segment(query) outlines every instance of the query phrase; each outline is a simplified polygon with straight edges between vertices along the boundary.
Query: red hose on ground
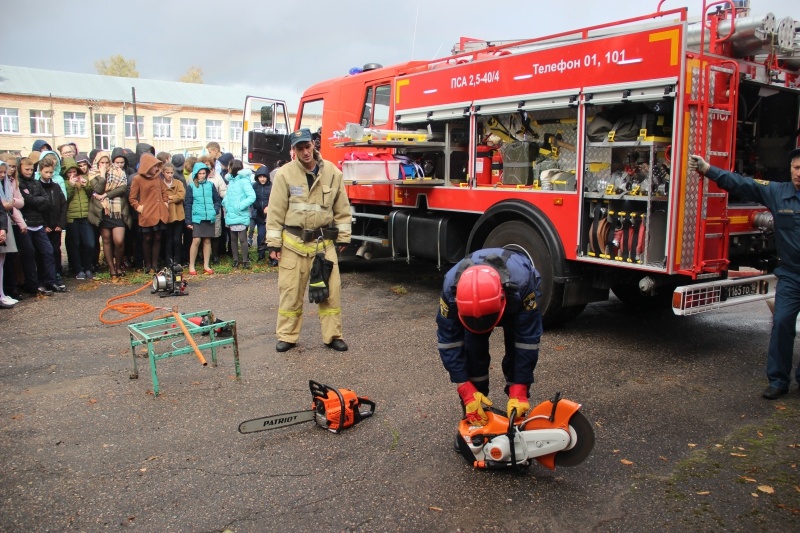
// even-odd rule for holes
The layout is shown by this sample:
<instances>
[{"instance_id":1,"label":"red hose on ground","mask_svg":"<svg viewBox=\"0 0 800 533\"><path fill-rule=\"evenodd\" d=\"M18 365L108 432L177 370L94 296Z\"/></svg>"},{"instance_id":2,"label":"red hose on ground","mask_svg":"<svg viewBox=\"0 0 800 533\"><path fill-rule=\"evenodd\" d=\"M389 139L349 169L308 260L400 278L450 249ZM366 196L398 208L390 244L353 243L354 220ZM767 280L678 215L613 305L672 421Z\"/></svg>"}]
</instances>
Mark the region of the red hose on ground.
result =
<instances>
[{"instance_id":1,"label":"red hose on ground","mask_svg":"<svg viewBox=\"0 0 800 533\"><path fill-rule=\"evenodd\" d=\"M102 323L109 325L115 325L153 312L157 310L164 310L169 311L169 309L162 307L157 307L146 303L138 302L111 304L115 301L138 293L147 288L152 286L152 282L147 282L141 287L133 291L111 298L106 302L106 306L99 314L99 318ZM102 316L109 311L115 311L125 316L121 318L113 320L106 319Z\"/></svg>"},{"instance_id":2,"label":"red hose on ground","mask_svg":"<svg viewBox=\"0 0 800 533\"><path fill-rule=\"evenodd\" d=\"M142 302L135 302L112 304L115 301L138 293L147 288L152 286L152 282L147 282L141 287L133 291L111 298L106 303L106 307L99 313L99 318L102 323L109 325L115 325L158 310L163 310L170 311L176 322L181 329L185 338L193 350L200 363L205 367L207 363L190 333L184 324L182 319L176 308L170 309L163 307L158 307ZM104 319L103 316L107 311L115 311L126 316L115 320Z\"/></svg>"}]
</instances>

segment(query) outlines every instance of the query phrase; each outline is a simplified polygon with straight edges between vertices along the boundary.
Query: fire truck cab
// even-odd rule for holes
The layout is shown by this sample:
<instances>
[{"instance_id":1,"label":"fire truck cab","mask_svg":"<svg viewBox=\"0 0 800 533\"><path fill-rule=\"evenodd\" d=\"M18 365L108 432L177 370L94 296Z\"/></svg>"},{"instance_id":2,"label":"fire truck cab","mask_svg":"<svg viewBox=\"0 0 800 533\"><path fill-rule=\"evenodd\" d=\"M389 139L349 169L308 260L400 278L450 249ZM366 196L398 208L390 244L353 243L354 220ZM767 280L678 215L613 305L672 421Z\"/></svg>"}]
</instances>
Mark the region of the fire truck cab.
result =
<instances>
[{"instance_id":1,"label":"fire truck cab","mask_svg":"<svg viewBox=\"0 0 800 533\"><path fill-rule=\"evenodd\" d=\"M795 19L772 14L754 15L747 2L704 3L701 19L689 21L686 8L667 10L565 33L522 41L496 43L463 38L449 58L384 67L368 63L363 70L310 87L302 96L296 126L321 115L321 154L341 166L354 215L353 239L356 256L431 260L442 266L454 263L476 248L514 244L526 249L542 276L542 298L538 303L547 325L575 318L589 302L607 299L610 290L623 301L643 305L673 302L676 313L687 314L768 296L769 274L775 266L772 218L763 206L743 203L701 176L687 170L688 155L698 153L714 165L764 180L789 180L788 151L797 146L800 121L800 50Z\"/></svg>"}]
</instances>

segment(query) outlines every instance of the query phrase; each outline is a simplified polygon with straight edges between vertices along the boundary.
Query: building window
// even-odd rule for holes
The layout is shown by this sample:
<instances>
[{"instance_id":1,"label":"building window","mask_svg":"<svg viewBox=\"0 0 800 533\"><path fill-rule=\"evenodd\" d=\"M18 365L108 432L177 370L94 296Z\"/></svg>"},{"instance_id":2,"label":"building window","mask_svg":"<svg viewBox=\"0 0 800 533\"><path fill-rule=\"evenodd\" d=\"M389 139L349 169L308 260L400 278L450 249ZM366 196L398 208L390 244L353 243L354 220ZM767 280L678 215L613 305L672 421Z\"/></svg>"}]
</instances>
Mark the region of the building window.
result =
<instances>
[{"instance_id":1,"label":"building window","mask_svg":"<svg viewBox=\"0 0 800 533\"><path fill-rule=\"evenodd\" d=\"M206 139L210 141L219 141L223 140L223 120L206 120Z\"/></svg>"},{"instance_id":2,"label":"building window","mask_svg":"<svg viewBox=\"0 0 800 533\"><path fill-rule=\"evenodd\" d=\"M65 136L76 137L86 137L86 113L80 112L64 112L64 126Z\"/></svg>"},{"instance_id":3,"label":"building window","mask_svg":"<svg viewBox=\"0 0 800 533\"><path fill-rule=\"evenodd\" d=\"M52 131L51 122L51 116L50 111L44 111L30 110L30 126L31 134L40 135L50 135Z\"/></svg>"},{"instance_id":4,"label":"building window","mask_svg":"<svg viewBox=\"0 0 800 533\"><path fill-rule=\"evenodd\" d=\"M0 108L0 133L19 133L19 114L17 109L7 108Z\"/></svg>"},{"instance_id":5,"label":"building window","mask_svg":"<svg viewBox=\"0 0 800 533\"><path fill-rule=\"evenodd\" d=\"M116 145L116 127L114 114L96 114L94 118L95 147L101 150L112 150Z\"/></svg>"},{"instance_id":6,"label":"building window","mask_svg":"<svg viewBox=\"0 0 800 533\"><path fill-rule=\"evenodd\" d=\"M139 138L143 137L144 129L144 117L140 116L136 116L136 122L134 119L134 115L125 115L125 138Z\"/></svg>"},{"instance_id":7,"label":"building window","mask_svg":"<svg viewBox=\"0 0 800 533\"><path fill-rule=\"evenodd\" d=\"M233 142L241 142L242 138L242 121L230 121L230 140Z\"/></svg>"},{"instance_id":8,"label":"building window","mask_svg":"<svg viewBox=\"0 0 800 533\"><path fill-rule=\"evenodd\" d=\"M171 138L171 119L167 117L153 117L153 138Z\"/></svg>"},{"instance_id":9,"label":"building window","mask_svg":"<svg viewBox=\"0 0 800 533\"><path fill-rule=\"evenodd\" d=\"M198 139L198 132L197 119L181 118L180 121L180 135L181 139Z\"/></svg>"}]
</instances>

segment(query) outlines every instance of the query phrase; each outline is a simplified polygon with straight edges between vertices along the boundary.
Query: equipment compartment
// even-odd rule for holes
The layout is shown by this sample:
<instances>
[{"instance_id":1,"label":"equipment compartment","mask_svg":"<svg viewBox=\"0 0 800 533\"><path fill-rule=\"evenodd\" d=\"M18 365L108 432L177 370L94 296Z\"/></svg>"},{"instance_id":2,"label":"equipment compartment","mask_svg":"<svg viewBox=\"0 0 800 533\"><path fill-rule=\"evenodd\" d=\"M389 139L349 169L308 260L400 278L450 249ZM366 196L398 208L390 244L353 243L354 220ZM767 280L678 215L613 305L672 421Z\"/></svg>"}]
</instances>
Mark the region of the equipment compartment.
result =
<instances>
[{"instance_id":1,"label":"equipment compartment","mask_svg":"<svg viewBox=\"0 0 800 533\"><path fill-rule=\"evenodd\" d=\"M616 261L666 270L670 185L672 181L671 149L673 121L672 102L668 99L650 102L587 106L582 189L583 202L581 230L578 257L590 261Z\"/></svg>"}]
</instances>

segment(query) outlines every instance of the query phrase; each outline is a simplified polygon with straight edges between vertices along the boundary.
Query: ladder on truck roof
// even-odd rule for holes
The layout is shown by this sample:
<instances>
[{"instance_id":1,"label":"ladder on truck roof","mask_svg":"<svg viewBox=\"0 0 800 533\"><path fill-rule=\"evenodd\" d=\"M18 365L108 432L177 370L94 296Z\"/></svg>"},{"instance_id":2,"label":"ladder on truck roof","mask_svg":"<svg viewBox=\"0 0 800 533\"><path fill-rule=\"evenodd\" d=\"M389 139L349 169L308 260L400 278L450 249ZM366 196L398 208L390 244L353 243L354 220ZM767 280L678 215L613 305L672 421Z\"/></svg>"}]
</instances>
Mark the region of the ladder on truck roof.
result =
<instances>
[{"instance_id":1,"label":"ladder on truck roof","mask_svg":"<svg viewBox=\"0 0 800 533\"><path fill-rule=\"evenodd\" d=\"M687 103L690 119L689 155L699 154L720 168L731 169L735 156L738 88L739 90L739 64L732 60L710 60L705 51L705 35L709 35L709 50L715 50L733 35L735 24L731 21L729 33L718 36L718 27L723 18L717 13L704 18L703 25L709 32L703 31L696 66L692 66L691 85L691 95ZM728 263L730 222L727 213L727 193L709 180L701 177L696 172L686 175L689 181L686 185L687 194L686 213L694 213L694 224L693 261L681 265L692 277L705 273L721 273L727 270ZM703 13L720 1L707 6L704 0ZM729 10L731 17L736 17L735 10ZM693 190L696 195L688 195Z\"/></svg>"}]
</instances>

